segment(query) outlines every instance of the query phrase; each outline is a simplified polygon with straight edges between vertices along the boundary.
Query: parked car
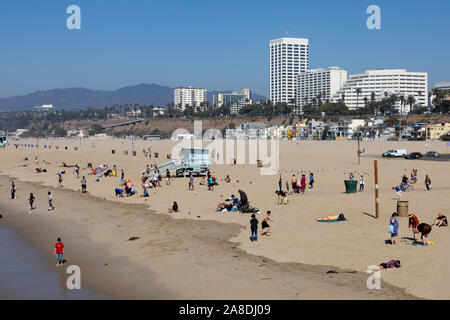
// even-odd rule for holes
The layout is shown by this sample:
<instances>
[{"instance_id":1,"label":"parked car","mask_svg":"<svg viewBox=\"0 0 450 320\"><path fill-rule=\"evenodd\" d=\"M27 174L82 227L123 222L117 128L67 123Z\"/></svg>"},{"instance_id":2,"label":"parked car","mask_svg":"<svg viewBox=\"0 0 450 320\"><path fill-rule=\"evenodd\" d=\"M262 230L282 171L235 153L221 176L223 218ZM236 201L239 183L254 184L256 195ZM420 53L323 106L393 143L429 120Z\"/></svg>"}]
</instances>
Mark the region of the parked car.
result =
<instances>
[{"instance_id":1,"label":"parked car","mask_svg":"<svg viewBox=\"0 0 450 320\"><path fill-rule=\"evenodd\" d=\"M393 158L399 157L403 157L406 156L407 153L405 149L398 149L396 150L389 150L381 155L384 157Z\"/></svg>"},{"instance_id":2,"label":"parked car","mask_svg":"<svg viewBox=\"0 0 450 320\"><path fill-rule=\"evenodd\" d=\"M439 158L440 156L441 155L437 152L433 151L430 151L426 153L426 156L435 158Z\"/></svg>"},{"instance_id":3,"label":"parked car","mask_svg":"<svg viewBox=\"0 0 450 320\"><path fill-rule=\"evenodd\" d=\"M421 159L423 157L421 153L417 152L414 152L404 156L405 159Z\"/></svg>"}]
</instances>

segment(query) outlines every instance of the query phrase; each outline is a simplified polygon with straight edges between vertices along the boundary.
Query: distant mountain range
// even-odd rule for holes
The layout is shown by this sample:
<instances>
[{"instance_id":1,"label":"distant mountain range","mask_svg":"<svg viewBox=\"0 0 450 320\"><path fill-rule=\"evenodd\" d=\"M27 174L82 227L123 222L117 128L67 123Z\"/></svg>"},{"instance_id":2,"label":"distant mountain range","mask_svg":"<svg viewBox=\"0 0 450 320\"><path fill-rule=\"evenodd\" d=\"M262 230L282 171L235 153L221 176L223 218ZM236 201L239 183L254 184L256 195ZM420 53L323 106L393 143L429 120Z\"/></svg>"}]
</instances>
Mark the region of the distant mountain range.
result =
<instances>
[{"instance_id":1,"label":"distant mountain range","mask_svg":"<svg viewBox=\"0 0 450 320\"><path fill-rule=\"evenodd\" d=\"M84 88L53 89L51 90L34 92L26 95L6 98L0 98L0 110L28 110L32 109L36 106L47 104L51 104L57 109L82 109L90 107L98 108L105 107L109 107L115 104L121 105L132 104L148 105L152 104L165 107L168 104L173 102L173 88L154 84L141 84L141 85L125 87L112 91L93 90ZM212 105L212 97L214 93L231 93L230 89L225 91L215 91L207 92L207 99ZM253 94L253 101L267 100L264 96Z\"/></svg>"}]
</instances>

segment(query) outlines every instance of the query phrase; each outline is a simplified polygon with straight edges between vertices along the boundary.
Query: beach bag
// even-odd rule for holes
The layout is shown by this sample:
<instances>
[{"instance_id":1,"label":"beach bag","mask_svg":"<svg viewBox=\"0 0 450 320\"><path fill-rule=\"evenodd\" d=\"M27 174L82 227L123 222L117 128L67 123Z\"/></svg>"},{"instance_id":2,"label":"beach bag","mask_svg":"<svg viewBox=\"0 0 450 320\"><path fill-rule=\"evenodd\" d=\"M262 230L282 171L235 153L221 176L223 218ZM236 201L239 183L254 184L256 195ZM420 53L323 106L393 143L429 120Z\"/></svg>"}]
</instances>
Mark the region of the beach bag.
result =
<instances>
[{"instance_id":1,"label":"beach bag","mask_svg":"<svg viewBox=\"0 0 450 320\"><path fill-rule=\"evenodd\" d=\"M395 225L391 224L388 230L388 233L393 234L394 234L394 226Z\"/></svg>"}]
</instances>

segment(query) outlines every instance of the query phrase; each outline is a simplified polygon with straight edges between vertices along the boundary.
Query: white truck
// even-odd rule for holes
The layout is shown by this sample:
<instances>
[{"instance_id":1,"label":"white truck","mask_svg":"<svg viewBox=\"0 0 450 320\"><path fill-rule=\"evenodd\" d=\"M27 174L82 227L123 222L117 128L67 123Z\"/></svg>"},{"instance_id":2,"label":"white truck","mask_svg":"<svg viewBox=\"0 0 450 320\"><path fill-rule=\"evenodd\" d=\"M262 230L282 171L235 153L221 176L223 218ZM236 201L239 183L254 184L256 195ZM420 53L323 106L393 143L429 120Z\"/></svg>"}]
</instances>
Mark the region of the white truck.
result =
<instances>
[{"instance_id":1,"label":"white truck","mask_svg":"<svg viewBox=\"0 0 450 320\"><path fill-rule=\"evenodd\" d=\"M406 149L395 149L391 150L387 150L389 151L383 153L382 156L388 158L395 158L404 157L407 153Z\"/></svg>"}]
</instances>

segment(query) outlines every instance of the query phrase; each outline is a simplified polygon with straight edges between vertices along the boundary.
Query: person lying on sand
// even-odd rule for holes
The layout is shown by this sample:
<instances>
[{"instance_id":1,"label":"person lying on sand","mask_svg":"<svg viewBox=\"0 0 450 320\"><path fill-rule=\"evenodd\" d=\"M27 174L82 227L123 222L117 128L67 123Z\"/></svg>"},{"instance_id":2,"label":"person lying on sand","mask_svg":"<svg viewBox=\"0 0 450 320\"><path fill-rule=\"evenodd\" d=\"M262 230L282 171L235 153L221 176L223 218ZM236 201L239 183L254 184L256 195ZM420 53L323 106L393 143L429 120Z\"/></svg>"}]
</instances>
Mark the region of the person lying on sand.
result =
<instances>
[{"instance_id":1,"label":"person lying on sand","mask_svg":"<svg viewBox=\"0 0 450 320\"><path fill-rule=\"evenodd\" d=\"M169 208L168 213L171 213L180 212L179 209L177 202L174 202L171 208Z\"/></svg>"},{"instance_id":2,"label":"person lying on sand","mask_svg":"<svg viewBox=\"0 0 450 320\"><path fill-rule=\"evenodd\" d=\"M341 221L345 220L345 217L343 213L341 213L341 214L333 216L330 216L322 218L314 219L317 221L322 221L320 222L327 221Z\"/></svg>"},{"instance_id":3,"label":"person lying on sand","mask_svg":"<svg viewBox=\"0 0 450 320\"><path fill-rule=\"evenodd\" d=\"M61 167L68 168L73 168L76 166L74 165L67 165L64 161L63 164Z\"/></svg>"},{"instance_id":4,"label":"person lying on sand","mask_svg":"<svg viewBox=\"0 0 450 320\"><path fill-rule=\"evenodd\" d=\"M401 264L400 260L391 260L386 263L382 263L378 265L378 268L381 269L398 268L402 267L401 266ZM370 266L366 268L367 271L370 267Z\"/></svg>"}]
</instances>

